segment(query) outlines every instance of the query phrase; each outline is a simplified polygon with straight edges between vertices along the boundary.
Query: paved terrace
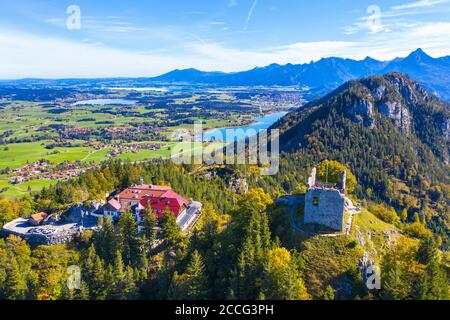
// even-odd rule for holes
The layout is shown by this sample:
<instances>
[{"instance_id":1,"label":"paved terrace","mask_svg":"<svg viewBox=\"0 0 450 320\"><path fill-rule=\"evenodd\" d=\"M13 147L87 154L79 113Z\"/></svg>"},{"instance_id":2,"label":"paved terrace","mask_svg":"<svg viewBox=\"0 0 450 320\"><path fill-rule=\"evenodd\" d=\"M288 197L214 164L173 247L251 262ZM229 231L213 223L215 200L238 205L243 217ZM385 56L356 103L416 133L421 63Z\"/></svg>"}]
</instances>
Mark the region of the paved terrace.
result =
<instances>
[{"instance_id":1,"label":"paved terrace","mask_svg":"<svg viewBox=\"0 0 450 320\"><path fill-rule=\"evenodd\" d=\"M20 237L31 243L50 245L62 244L72 240L75 235L82 230L81 224L77 223L55 223L39 226L34 226L29 223L28 219L18 218L4 225L3 230L6 234L12 234ZM84 228L92 228L90 221L84 221Z\"/></svg>"},{"instance_id":2,"label":"paved terrace","mask_svg":"<svg viewBox=\"0 0 450 320\"><path fill-rule=\"evenodd\" d=\"M177 225L183 230L181 231L186 231L197 222L201 215L201 212L202 204L198 202L192 201L194 202L191 202L185 213L177 219Z\"/></svg>"}]
</instances>

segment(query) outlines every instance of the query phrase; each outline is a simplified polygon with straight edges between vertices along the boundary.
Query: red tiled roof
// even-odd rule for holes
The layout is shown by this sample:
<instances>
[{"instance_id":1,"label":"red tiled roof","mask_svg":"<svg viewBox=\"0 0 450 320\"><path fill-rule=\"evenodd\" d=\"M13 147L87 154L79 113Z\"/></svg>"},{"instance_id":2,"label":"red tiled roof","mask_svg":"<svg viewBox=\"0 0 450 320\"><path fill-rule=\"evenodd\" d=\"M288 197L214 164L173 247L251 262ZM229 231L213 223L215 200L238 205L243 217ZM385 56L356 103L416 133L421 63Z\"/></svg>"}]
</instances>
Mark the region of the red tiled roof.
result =
<instances>
[{"instance_id":1,"label":"red tiled roof","mask_svg":"<svg viewBox=\"0 0 450 320\"><path fill-rule=\"evenodd\" d=\"M40 222L44 220L46 217L47 219L48 214L44 212L38 212L40 213L32 214L30 218L39 223Z\"/></svg>"},{"instance_id":2,"label":"red tiled roof","mask_svg":"<svg viewBox=\"0 0 450 320\"><path fill-rule=\"evenodd\" d=\"M155 197L159 197L165 192L172 189L170 187L164 186L141 185L136 186L130 187L126 189L119 193L119 200L140 200L145 197L151 196Z\"/></svg>"},{"instance_id":3,"label":"red tiled roof","mask_svg":"<svg viewBox=\"0 0 450 320\"><path fill-rule=\"evenodd\" d=\"M142 199L151 197L156 198L162 197L165 193L169 192L173 192L170 187L166 186L148 185L142 184L144 185L137 185L127 188L122 191L116 196L107 203L112 206L115 210L120 211L124 210L128 206L134 205L142 200Z\"/></svg>"},{"instance_id":4,"label":"red tiled roof","mask_svg":"<svg viewBox=\"0 0 450 320\"><path fill-rule=\"evenodd\" d=\"M108 204L113 208L117 210L120 210L121 206L120 202L118 201L114 198L112 198L112 199L108 201Z\"/></svg>"},{"instance_id":5,"label":"red tiled roof","mask_svg":"<svg viewBox=\"0 0 450 320\"><path fill-rule=\"evenodd\" d=\"M182 208L187 206L189 203L189 201L180 195L173 191L174 190L169 189L160 196L148 196L143 198L140 203L145 209L150 202L152 209L156 211L157 218L159 217L163 211L167 209L171 210L176 217L182 212Z\"/></svg>"},{"instance_id":6,"label":"red tiled roof","mask_svg":"<svg viewBox=\"0 0 450 320\"><path fill-rule=\"evenodd\" d=\"M188 205L189 203L189 201L183 197L172 190L169 190L165 192L161 197L163 199L167 198L168 199L175 199L180 207L183 205Z\"/></svg>"}]
</instances>

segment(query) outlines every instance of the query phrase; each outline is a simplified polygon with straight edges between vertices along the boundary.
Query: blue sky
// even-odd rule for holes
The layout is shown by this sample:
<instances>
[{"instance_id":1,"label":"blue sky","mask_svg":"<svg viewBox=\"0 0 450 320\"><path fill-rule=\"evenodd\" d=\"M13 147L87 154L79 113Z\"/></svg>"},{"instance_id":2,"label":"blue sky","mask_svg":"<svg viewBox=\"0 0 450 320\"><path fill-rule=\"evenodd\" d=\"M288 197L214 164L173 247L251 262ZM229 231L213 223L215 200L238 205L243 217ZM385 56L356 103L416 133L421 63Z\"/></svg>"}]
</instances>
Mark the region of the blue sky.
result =
<instances>
[{"instance_id":1,"label":"blue sky","mask_svg":"<svg viewBox=\"0 0 450 320\"><path fill-rule=\"evenodd\" d=\"M274 63L302 63L330 56L336 56L360 59L369 56L383 60L406 55L420 46L432 56L450 55L450 0L361 0L357 1L345 0L178 0L131 0L127 1L107 0L1 0L0 8L0 78L43 77L47 78L74 77L138 76L153 76L177 68L195 67L204 70L237 71ZM69 29L66 22L78 17L66 12L71 4L80 9L80 28Z\"/></svg>"}]
</instances>

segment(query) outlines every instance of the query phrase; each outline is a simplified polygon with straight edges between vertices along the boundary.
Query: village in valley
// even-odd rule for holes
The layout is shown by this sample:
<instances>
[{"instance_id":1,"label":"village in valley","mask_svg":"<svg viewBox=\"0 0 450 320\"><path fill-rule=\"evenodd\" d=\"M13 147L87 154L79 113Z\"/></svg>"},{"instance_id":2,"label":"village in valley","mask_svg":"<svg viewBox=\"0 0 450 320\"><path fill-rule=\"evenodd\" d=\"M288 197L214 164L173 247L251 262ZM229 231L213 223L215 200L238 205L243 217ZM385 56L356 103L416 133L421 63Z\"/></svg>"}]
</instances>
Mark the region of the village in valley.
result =
<instances>
[{"instance_id":1,"label":"village in valley","mask_svg":"<svg viewBox=\"0 0 450 320\"><path fill-rule=\"evenodd\" d=\"M184 85L164 87L139 91L132 89L108 88L108 80L96 86L87 88L81 83L74 83L69 90L62 86L57 85L37 96L32 97L17 95L13 89L1 88L0 109L0 158L0 197L14 199L31 192L41 191L42 187L75 178L88 169L96 169L101 162L116 159L135 161L149 161L153 159L170 158L172 146L180 140L179 132L190 131L194 122L201 123L205 131L216 128L251 126L258 123L255 119L278 112L286 112L304 103L303 92L296 92L296 88L221 88L210 92L202 87ZM41 91L41 84L36 84L30 90ZM129 81L124 79L122 85L126 87ZM206 145L210 145L210 140L202 142ZM225 105L228 112L222 112Z\"/></svg>"}]
</instances>

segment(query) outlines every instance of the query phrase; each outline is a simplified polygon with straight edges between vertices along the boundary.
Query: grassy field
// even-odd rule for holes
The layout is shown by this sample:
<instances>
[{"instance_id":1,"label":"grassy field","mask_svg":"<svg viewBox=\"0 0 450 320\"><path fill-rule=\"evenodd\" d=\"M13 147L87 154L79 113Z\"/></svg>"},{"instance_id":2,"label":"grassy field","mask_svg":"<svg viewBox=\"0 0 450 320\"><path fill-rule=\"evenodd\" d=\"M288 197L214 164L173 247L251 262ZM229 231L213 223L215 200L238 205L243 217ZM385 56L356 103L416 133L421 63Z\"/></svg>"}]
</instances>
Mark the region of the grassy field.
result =
<instances>
[{"instance_id":1,"label":"grassy field","mask_svg":"<svg viewBox=\"0 0 450 320\"><path fill-rule=\"evenodd\" d=\"M54 148L50 150L45 148L46 142L39 141L41 142L35 142L15 144L11 144L4 146L0 149L0 169L8 168L15 169L29 162L37 161L41 159L45 159L51 162L59 163L65 161L75 161L84 159L92 149L87 147Z\"/></svg>"},{"instance_id":2,"label":"grassy field","mask_svg":"<svg viewBox=\"0 0 450 320\"><path fill-rule=\"evenodd\" d=\"M66 161L73 161L94 162L98 163L105 160L109 159L108 153L111 151L111 148L96 150L90 147L58 147L50 150L45 148L46 142L36 142L15 144L11 144L4 146L0 149L0 169L10 168L15 169L29 162L37 161L43 159L53 163L60 163ZM136 153L128 152L120 154L117 158L124 159L128 159L132 161L140 161L148 159L163 158L169 158L171 155L171 149L178 144L174 142L162 143L161 149L155 150L151 150L143 149ZM182 152L189 152L193 146L196 149L200 148L200 144L196 144L192 146L188 143L182 143ZM209 149L222 146L221 144L210 144L205 148Z\"/></svg>"},{"instance_id":3,"label":"grassy field","mask_svg":"<svg viewBox=\"0 0 450 320\"><path fill-rule=\"evenodd\" d=\"M99 163L111 158L107 154L112 150L109 148L98 150L87 147L57 148L50 150L46 149L41 141L31 143L11 144L6 147L0 148L0 169L8 168L15 169L29 162L45 159L54 163L59 163L65 161L78 161ZM117 158L134 162L143 161L160 158L170 158L173 153L181 156L188 155L194 151L200 151L202 147L207 152L211 152L223 146L223 143L210 143L206 144L198 143L183 143L170 142L162 144L161 149L155 150L141 150L136 153L128 152L120 154ZM57 182L53 180L36 180L16 185L9 184L9 176L3 175L0 179L0 190L6 190L0 193L0 197L11 199L19 198L29 192L28 187L33 191L38 191L47 186ZM59 152L56 154L52 154L55 150Z\"/></svg>"},{"instance_id":4,"label":"grassy field","mask_svg":"<svg viewBox=\"0 0 450 320\"><path fill-rule=\"evenodd\" d=\"M159 104L145 100L131 106L113 105L79 105L75 106L68 102L55 101L39 102L1 98L0 119L0 134L3 141L20 143L0 144L0 170L9 169L8 177L2 176L0 182L0 197L15 198L25 194L30 187L33 192L53 182L45 180L36 180L18 185L11 185L8 180L14 177L14 171L27 163L31 163L43 159L52 164L68 161L72 162L97 163L110 159L110 154L115 144L120 144L121 140L105 142L112 146L99 150L94 149L97 143L105 143L101 139L97 140L96 136L89 141L74 140L66 141L74 146L66 147L45 148L60 141L62 126L98 129L107 127L130 128L141 125L157 127L173 120L170 108L164 106L165 102L178 105L177 116L184 115L186 123L196 120L202 122L204 130L214 128L235 126L242 122L243 115L239 112L224 115L219 107L213 107L216 103L236 103L235 95L219 92L208 92L189 95L183 92L142 93L148 100L164 102ZM118 159L129 160L138 162L158 158L170 158L175 154L187 159L192 151L201 151L203 146L209 153L224 146L220 143L184 143L153 141L161 144L161 148L157 150L142 149L137 152L125 152L117 156ZM161 139L154 135L149 135L150 139L159 140L170 138L174 130L192 126L173 123L159 132ZM118 98L127 99L128 92L108 92L108 98ZM242 112L247 117L255 109L245 107ZM208 110L208 116L198 115L200 110ZM194 105L183 108L185 104ZM37 142L26 142L34 139ZM250 103L246 99L243 103ZM90 98L95 99L95 94Z\"/></svg>"},{"instance_id":5,"label":"grassy field","mask_svg":"<svg viewBox=\"0 0 450 320\"><path fill-rule=\"evenodd\" d=\"M0 180L0 190L6 189L6 191L0 193L0 197L12 200L20 198L25 195L29 193L29 192L38 191L47 186L57 183L57 180L34 180L20 184L16 185L9 183L9 180Z\"/></svg>"}]
</instances>

